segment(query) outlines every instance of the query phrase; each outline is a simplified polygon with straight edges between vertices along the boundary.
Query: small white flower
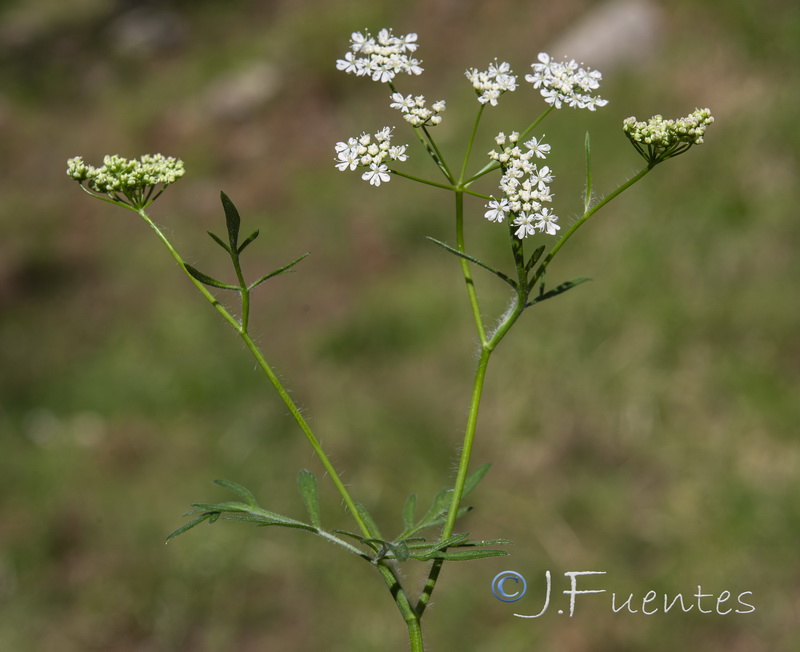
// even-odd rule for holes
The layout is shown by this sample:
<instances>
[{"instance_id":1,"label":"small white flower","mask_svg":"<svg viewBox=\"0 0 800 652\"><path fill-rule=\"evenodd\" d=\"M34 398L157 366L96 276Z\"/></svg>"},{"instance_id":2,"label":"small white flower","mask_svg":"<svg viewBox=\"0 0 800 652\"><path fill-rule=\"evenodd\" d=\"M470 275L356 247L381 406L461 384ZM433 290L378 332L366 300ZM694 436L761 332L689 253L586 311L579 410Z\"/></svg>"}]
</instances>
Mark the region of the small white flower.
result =
<instances>
[{"instance_id":1,"label":"small white flower","mask_svg":"<svg viewBox=\"0 0 800 652\"><path fill-rule=\"evenodd\" d=\"M534 226L541 231L545 231L550 235L555 235L557 231L561 228L557 223L558 217L551 212L549 208L543 208L539 213L535 215L538 219Z\"/></svg>"},{"instance_id":2,"label":"small white flower","mask_svg":"<svg viewBox=\"0 0 800 652\"><path fill-rule=\"evenodd\" d=\"M547 53L538 53L538 63L532 64L533 74L526 75L525 79L532 84L534 88L539 90L546 102L557 109L564 103L573 108L587 108L592 112L597 107L605 106L608 101L591 94L599 88L602 75L599 71L581 68L574 60L560 62L553 60Z\"/></svg>"},{"instance_id":3,"label":"small white flower","mask_svg":"<svg viewBox=\"0 0 800 652\"><path fill-rule=\"evenodd\" d=\"M545 159L551 148L551 146L534 137L524 144L533 152L535 156L541 159ZM543 134L542 139L545 138Z\"/></svg>"},{"instance_id":4,"label":"small white flower","mask_svg":"<svg viewBox=\"0 0 800 652\"><path fill-rule=\"evenodd\" d=\"M500 200L491 200L486 206L491 210L485 211L485 218L492 222L502 222L504 219L509 208L509 202L505 197Z\"/></svg>"},{"instance_id":5,"label":"small white flower","mask_svg":"<svg viewBox=\"0 0 800 652\"><path fill-rule=\"evenodd\" d=\"M415 107L415 101L412 95L403 96L400 92L391 94L391 99L394 101L390 104L390 108L398 109L404 113L406 113L410 110Z\"/></svg>"},{"instance_id":6,"label":"small white flower","mask_svg":"<svg viewBox=\"0 0 800 652\"><path fill-rule=\"evenodd\" d=\"M519 214L512 224L519 227L515 232L517 238L522 239L529 235L532 235L536 233L536 229L533 223L534 216L523 212Z\"/></svg>"},{"instance_id":7,"label":"small white flower","mask_svg":"<svg viewBox=\"0 0 800 652\"><path fill-rule=\"evenodd\" d=\"M378 186L383 182L388 182L390 178L386 164L377 165L371 162L369 171L363 172L362 179L368 181L372 185Z\"/></svg>"}]
</instances>

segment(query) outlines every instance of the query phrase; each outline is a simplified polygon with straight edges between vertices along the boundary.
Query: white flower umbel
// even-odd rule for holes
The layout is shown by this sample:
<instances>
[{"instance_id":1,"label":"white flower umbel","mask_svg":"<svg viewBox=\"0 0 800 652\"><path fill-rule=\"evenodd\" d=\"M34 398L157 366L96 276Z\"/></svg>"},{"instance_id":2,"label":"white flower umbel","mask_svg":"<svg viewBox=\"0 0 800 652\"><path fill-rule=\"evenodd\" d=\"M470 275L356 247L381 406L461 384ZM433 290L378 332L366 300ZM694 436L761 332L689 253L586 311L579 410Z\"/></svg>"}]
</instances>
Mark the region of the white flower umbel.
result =
<instances>
[{"instance_id":1,"label":"white flower umbel","mask_svg":"<svg viewBox=\"0 0 800 652\"><path fill-rule=\"evenodd\" d=\"M414 127L431 126L435 126L441 123L442 118L440 114L443 113L446 107L444 99L436 102L429 108L426 107L426 101L423 95L414 96L410 95L404 96L402 93L396 92L391 95L392 104L391 102L390 107L401 111L405 120Z\"/></svg>"},{"instance_id":2,"label":"white flower umbel","mask_svg":"<svg viewBox=\"0 0 800 652\"><path fill-rule=\"evenodd\" d=\"M364 133L357 138L351 137L346 142L342 141L335 145L336 156L335 165L340 171L353 170L362 167L369 168L361 175L363 179L376 186L389 181L391 171L385 163L386 160L403 162L408 158L406 151L407 145L391 145L392 131L388 126L371 135Z\"/></svg>"},{"instance_id":3,"label":"white flower umbel","mask_svg":"<svg viewBox=\"0 0 800 652\"><path fill-rule=\"evenodd\" d=\"M411 33L396 38L390 29L382 29L375 38L369 32L355 32L351 34L350 51L345 54L343 59L336 60L337 69L360 76L368 76L374 81L378 81L382 83L391 82L397 74L403 73L417 75L422 73L421 62L409 55L417 49L417 34Z\"/></svg>"},{"instance_id":4,"label":"white flower umbel","mask_svg":"<svg viewBox=\"0 0 800 652\"><path fill-rule=\"evenodd\" d=\"M475 68L468 69L465 74L471 83L478 96L478 101L482 104L488 103L492 106L496 106L501 93L514 91L517 85L516 76L512 74L510 66L507 62L498 63L496 59L485 71L479 71Z\"/></svg>"},{"instance_id":5,"label":"white flower umbel","mask_svg":"<svg viewBox=\"0 0 800 652\"><path fill-rule=\"evenodd\" d=\"M574 60L555 61L547 53L538 53L538 63L532 64L533 74L526 75L525 80L533 84L534 89L539 89L541 94L547 103L558 109L564 104L573 108L585 108L593 111L598 107L605 106L608 101L592 94L598 88L603 75L599 71L581 68Z\"/></svg>"},{"instance_id":6,"label":"white flower umbel","mask_svg":"<svg viewBox=\"0 0 800 652\"><path fill-rule=\"evenodd\" d=\"M114 200L138 208L142 208L150 204L162 193L164 189L184 175L184 165L181 160L159 154L144 155L138 159L126 159L117 155L108 155L104 157L104 164L99 168L86 164L81 157L75 157L68 160L67 175L80 183L85 190L105 195Z\"/></svg>"},{"instance_id":7,"label":"white flower umbel","mask_svg":"<svg viewBox=\"0 0 800 652\"><path fill-rule=\"evenodd\" d=\"M489 153L489 157L500 164L503 173L499 184L504 196L500 200L494 199L488 202L484 216L491 222L503 222L507 214L513 216L513 225L519 227L515 232L516 237L522 239L539 231L554 235L560 228L557 224L558 217L542 204L552 202L552 195L549 185L553 178L552 172L548 166L540 167L531 161L535 156L544 160L551 147L535 137L524 143L524 149L518 146L519 134L514 132L507 136L501 132L495 139L498 145L503 147L502 151L493 150Z\"/></svg>"},{"instance_id":8,"label":"white flower umbel","mask_svg":"<svg viewBox=\"0 0 800 652\"><path fill-rule=\"evenodd\" d=\"M637 121L635 117L629 117L623 123L623 130L639 153L647 160L650 167L667 159L685 152L693 145L702 144L706 128L715 121L709 108L696 110L688 116L677 120L665 119L660 115L653 116L648 122Z\"/></svg>"}]
</instances>

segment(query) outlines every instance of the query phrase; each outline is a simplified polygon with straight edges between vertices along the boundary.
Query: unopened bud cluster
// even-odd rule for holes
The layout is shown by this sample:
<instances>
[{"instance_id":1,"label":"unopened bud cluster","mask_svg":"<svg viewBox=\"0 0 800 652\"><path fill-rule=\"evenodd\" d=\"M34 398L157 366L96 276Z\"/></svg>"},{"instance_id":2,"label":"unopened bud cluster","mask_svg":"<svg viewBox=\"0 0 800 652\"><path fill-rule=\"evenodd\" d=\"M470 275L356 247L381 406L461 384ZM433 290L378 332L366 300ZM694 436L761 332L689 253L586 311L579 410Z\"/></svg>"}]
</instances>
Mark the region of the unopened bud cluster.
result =
<instances>
[{"instance_id":1,"label":"unopened bud cluster","mask_svg":"<svg viewBox=\"0 0 800 652\"><path fill-rule=\"evenodd\" d=\"M115 155L104 156L103 164L100 168L85 164L81 156L67 160L67 175L86 186L91 191L108 195L122 202L123 195L134 207L141 207L154 198L152 194L157 186L162 186L162 190L185 174L184 165L181 160L159 154L151 155L147 154L138 159L128 159Z\"/></svg>"},{"instance_id":2,"label":"unopened bud cluster","mask_svg":"<svg viewBox=\"0 0 800 652\"><path fill-rule=\"evenodd\" d=\"M390 29L381 29L376 38L369 33L355 32L351 34L350 51L345 54L343 59L336 60L337 69L359 76L370 76L373 81L391 82L398 73L418 75L422 73L421 62L408 55L417 49L417 34L411 33L396 38Z\"/></svg>"},{"instance_id":3,"label":"unopened bud cluster","mask_svg":"<svg viewBox=\"0 0 800 652\"><path fill-rule=\"evenodd\" d=\"M500 188L505 196L499 200L492 200L487 204L486 219L495 222L502 222L508 213L514 215L513 225L518 227L515 232L516 237L522 239L537 232L546 232L553 236L560 228L557 223L558 217L542 204L552 202L553 197L548 184L552 181L553 176L548 166L539 167L531 161L534 157L544 159L551 147L534 138L524 143L525 149L518 146L519 135L516 131L507 136L501 132L495 140L502 149L489 151L489 157L500 164L503 174L500 181Z\"/></svg>"},{"instance_id":4,"label":"unopened bud cluster","mask_svg":"<svg viewBox=\"0 0 800 652\"><path fill-rule=\"evenodd\" d=\"M703 143L703 138L707 127L715 121L709 108L696 110L688 116L676 120L665 119L660 115L655 115L646 122L642 121L637 121L635 117L629 117L623 123L623 130L635 147L651 166L687 151L693 145Z\"/></svg>"},{"instance_id":5,"label":"unopened bud cluster","mask_svg":"<svg viewBox=\"0 0 800 652\"><path fill-rule=\"evenodd\" d=\"M486 71L479 71L475 68L468 69L465 74L478 95L478 101L482 104L488 103L492 106L496 106L499 98L502 93L515 90L517 86L516 76L512 74L510 66L507 62L499 63L495 60Z\"/></svg>"},{"instance_id":6,"label":"unopened bud cluster","mask_svg":"<svg viewBox=\"0 0 800 652\"><path fill-rule=\"evenodd\" d=\"M401 111L404 119L414 127L431 126L435 126L441 123L442 118L440 114L444 112L446 107L444 100L440 100L432 104L431 108L426 108L426 101L423 95L414 96L410 95L404 96L402 93L396 92L391 95L392 102L390 107Z\"/></svg>"},{"instance_id":7,"label":"unopened bud cluster","mask_svg":"<svg viewBox=\"0 0 800 652\"><path fill-rule=\"evenodd\" d=\"M538 53L538 63L532 64L533 74L526 75L525 80L533 84L534 89L539 89L541 94L547 103L558 109L564 104L573 108L585 108L591 111L606 105L608 101L592 94L592 92L598 90L602 75L599 71L581 68L575 60L567 60L560 62L553 59L546 53Z\"/></svg>"},{"instance_id":8,"label":"unopened bud cluster","mask_svg":"<svg viewBox=\"0 0 800 652\"><path fill-rule=\"evenodd\" d=\"M335 147L337 153L336 166L341 172L348 169L353 170L359 167L365 167L370 168L362 174L361 178L378 187L381 183L390 181L390 170L384 161L388 160L399 161L404 161L408 158L405 152L407 145L391 145L392 131L388 126L380 130L372 136L366 132L357 138L352 137L346 142L338 142Z\"/></svg>"}]
</instances>

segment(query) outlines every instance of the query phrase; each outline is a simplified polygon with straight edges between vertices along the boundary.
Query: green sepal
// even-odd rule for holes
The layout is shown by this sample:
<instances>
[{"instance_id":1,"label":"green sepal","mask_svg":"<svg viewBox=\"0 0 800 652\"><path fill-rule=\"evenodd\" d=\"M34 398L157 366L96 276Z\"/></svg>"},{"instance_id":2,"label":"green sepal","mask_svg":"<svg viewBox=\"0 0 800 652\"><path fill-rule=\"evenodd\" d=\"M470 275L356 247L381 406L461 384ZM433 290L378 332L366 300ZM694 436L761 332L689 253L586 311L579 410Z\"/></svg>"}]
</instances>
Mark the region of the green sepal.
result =
<instances>
[{"instance_id":1,"label":"green sepal","mask_svg":"<svg viewBox=\"0 0 800 652\"><path fill-rule=\"evenodd\" d=\"M237 253L241 254L245 248L255 240L259 235L259 230L255 230L239 247Z\"/></svg>"},{"instance_id":2,"label":"green sepal","mask_svg":"<svg viewBox=\"0 0 800 652\"><path fill-rule=\"evenodd\" d=\"M184 262L184 266L188 273L197 280L202 283L209 286L227 290L237 291L241 291L241 287L228 284L213 278L201 272L192 266Z\"/></svg>"},{"instance_id":3,"label":"green sepal","mask_svg":"<svg viewBox=\"0 0 800 652\"><path fill-rule=\"evenodd\" d=\"M434 238L427 236L427 239L451 253L461 258L465 259L478 265L489 271L508 284L515 290L517 290L517 283L504 273L484 263L478 259L464 252L462 252Z\"/></svg>"},{"instance_id":4,"label":"green sepal","mask_svg":"<svg viewBox=\"0 0 800 652\"><path fill-rule=\"evenodd\" d=\"M241 220L238 211L233 203L225 193L220 192L221 200L225 213L230 245L230 252L238 251L238 239L240 224Z\"/></svg>"},{"instance_id":5,"label":"green sepal","mask_svg":"<svg viewBox=\"0 0 800 652\"><path fill-rule=\"evenodd\" d=\"M317 528L321 528L320 512L317 488L317 481L315 475L307 470L303 469L298 472L297 483L300 494L306 506L312 524Z\"/></svg>"},{"instance_id":6,"label":"green sepal","mask_svg":"<svg viewBox=\"0 0 800 652\"><path fill-rule=\"evenodd\" d=\"M211 231L207 231L208 235L221 247L230 255L232 253L229 246L218 236Z\"/></svg>"},{"instance_id":7,"label":"green sepal","mask_svg":"<svg viewBox=\"0 0 800 652\"><path fill-rule=\"evenodd\" d=\"M235 482L222 479L216 479L214 483L234 493L244 500L251 507L257 507L257 502L254 495L245 487Z\"/></svg>"},{"instance_id":8,"label":"green sepal","mask_svg":"<svg viewBox=\"0 0 800 652\"><path fill-rule=\"evenodd\" d=\"M248 286L249 292L262 283L276 276L284 273L290 270L296 264L309 255L309 253L305 253L293 261L282 267L277 269L270 273L262 277Z\"/></svg>"},{"instance_id":9,"label":"green sepal","mask_svg":"<svg viewBox=\"0 0 800 652\"><path fill-rule=\"evenodd\" d=\"M552 290L543 293L543 285L539 295L531 301L525 304L525 309L537 303L556 296L565 292L583 283L591 280L590 278L582 277L561 284Z\"/></svg>"}]
</instances>

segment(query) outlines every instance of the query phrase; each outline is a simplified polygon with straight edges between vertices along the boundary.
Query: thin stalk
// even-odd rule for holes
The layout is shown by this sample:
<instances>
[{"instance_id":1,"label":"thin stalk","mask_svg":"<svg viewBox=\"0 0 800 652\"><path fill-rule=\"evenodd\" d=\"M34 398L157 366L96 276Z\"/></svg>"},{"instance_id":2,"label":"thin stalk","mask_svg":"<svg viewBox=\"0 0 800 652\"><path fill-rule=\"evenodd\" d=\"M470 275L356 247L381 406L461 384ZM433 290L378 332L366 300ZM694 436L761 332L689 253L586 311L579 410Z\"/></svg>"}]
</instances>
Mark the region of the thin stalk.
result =
<instances>
[{"instance_id":1,"label":"thin stalk","mask_svg":"<svg viewBox=\"0 0 800 652\"><path fill-rule=\"evenodd\" d=\"M537 281L541 278L549 264L570 237L594 214L600 209L644 177L652 168L652 165L644 168L633 177L624 183L589 209L570 227L553 247L542 262L529 282L528 289L533 288Z\"/></svg>"},{"instance_id":2,"label":"thin stalk","mask_svg":"<svg viewBox=\"0 0 800 652\"><path fill-rule=\"evenodd\" d=\"M364 536L368 538L372 536L369 529L361 517L352 498L340 478L299 409L287 392L242 323L238 322L223 305L219 303L203 284L190 274L181 256L162 232L142 208L135 211L150 225L176 261L192 282L203 295L231 325L239 334L263 371L274 387L308 440Z\"/></svg>"},{"instance_id":3,"label":"thin stalk","mask_svg":"<svg viewBox=\"0 0 800 652\"><path fill-rule=\"evenodd\" d=\"M459 185L463 184L463 181L466 174L466 170L472 149L479 124L486 105L480 103L480 107L476 116L470 136L458 180Z\"/></svg>"},{"instance_id":4,"label":"thin stalk","mask_svg":"<svg viewBox=\"0 0 800 652\"><path fill-rule=\"evenodd\" d=\"M469 299L480 341L482 345L486 343L486 332L481 315L475 287L468 261L460 257L460 262L464 279L466 284ZM458 250L465 254L464 225L464 204L462 191L455 191L456 205L456 237Z\"/></svg>"}]
</instances>

